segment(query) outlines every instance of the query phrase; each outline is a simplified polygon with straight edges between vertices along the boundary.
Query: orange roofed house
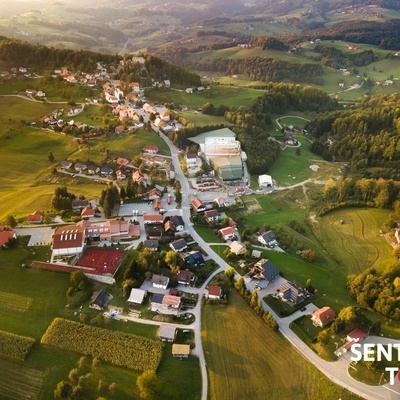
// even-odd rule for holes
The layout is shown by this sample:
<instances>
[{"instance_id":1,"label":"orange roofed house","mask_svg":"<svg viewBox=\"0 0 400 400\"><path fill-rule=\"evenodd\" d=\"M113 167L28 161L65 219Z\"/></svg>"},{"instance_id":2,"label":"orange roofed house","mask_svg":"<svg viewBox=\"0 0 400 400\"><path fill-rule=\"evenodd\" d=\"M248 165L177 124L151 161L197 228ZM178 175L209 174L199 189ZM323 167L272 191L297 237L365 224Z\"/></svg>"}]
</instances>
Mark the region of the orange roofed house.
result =
<instances>
[{"instance_id":1,"label":"orange roofed house","mask_svg":"<svg viewBox=\"0 0 400 400\"><path fill-rule=\"evenodd\" d=\"M336 315L333 309L327 306L317 310L312 313L311 319L314 325L321 327L324 327L335 319Z\"/></svg>"},{"instance_id":2,"label":"orange roofed house","mask_svg":"<svg viewBox=\"0 0 400 400\"><path fill-rule=\"evenodd\" d=\"M7 245L9 241L16 238L16 234L12 229L7 226L0 226L0 246L7 246Z\"/></svg>"},{"instance_id":3,"label":"orange roofed house","mask_svg":"<svg viewBox=\"0 0 400 400\"><path fill-rule=\"evenodd\" d=\"M43 213L37 210L31 214L27 216L26 221L26 222L31 223L42 223L44 218Z\"/></svg>"}]
</instances>

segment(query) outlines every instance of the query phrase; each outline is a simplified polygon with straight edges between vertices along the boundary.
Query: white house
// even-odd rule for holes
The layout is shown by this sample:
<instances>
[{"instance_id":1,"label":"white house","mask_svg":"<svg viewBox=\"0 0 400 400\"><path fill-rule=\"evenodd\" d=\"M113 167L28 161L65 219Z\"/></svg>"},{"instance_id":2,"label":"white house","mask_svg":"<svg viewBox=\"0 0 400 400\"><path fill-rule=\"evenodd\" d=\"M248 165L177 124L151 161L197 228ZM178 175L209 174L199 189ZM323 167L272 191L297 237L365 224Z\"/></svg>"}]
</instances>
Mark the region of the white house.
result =
<instances>
[{"instance_id":1,"label":"white house","mask_svg":"<svg viewBox=\"0 0 400 400\"><path fill-rule=\"evenodd\" d=\"M264 174L265 175L260 175L258 178L258 183L260 188L274 187L273 186L273 184L272 177L268 175Z\"/></svg>"},{"instance_id":2,"label":"white house","mask_svg":"<svg viewBox=\"0 0 400 400\"><path fill-rule=\"evenodd\" d=\"M162 275L154 274L151 280L152 286L155 288L163 289L167 289L169 282L169 277L167 277Z\"/></svg>"}]
</instances>

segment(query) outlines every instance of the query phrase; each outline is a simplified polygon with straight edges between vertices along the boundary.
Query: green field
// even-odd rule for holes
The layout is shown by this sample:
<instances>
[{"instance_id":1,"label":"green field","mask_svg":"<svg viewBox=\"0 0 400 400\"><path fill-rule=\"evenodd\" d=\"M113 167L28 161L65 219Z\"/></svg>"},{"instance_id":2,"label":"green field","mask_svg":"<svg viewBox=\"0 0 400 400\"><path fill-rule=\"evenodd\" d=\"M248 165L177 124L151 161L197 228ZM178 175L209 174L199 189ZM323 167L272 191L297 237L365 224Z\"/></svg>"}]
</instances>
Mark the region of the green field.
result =
<instances>
[{"instance_id":1,"label":"green field","mask_svg":"<svg viewBox=\"0 0 400 400\"><path fill-rule=\"evenodd\" d=\"M318 179L317 178L319 174L318 171L315 172L309 167L317 163L323 159L310 151L311 145L307 138L300 136L296 136L296 138L300 143L300 155L296 155L296 147L287 147L285 150L281 151L278 158L271 167L268 173L277 182L278 186L290 186L304 181L310 178ZM286 123L286 120L282 120L282 123Z\"/></svg>"},{"instance_id":2,"label":"green field","mask_svg":"<svg viewBox=\"0 0 400 400\"><path fill-rule=\"evenodd\" d=\"M388 217L388 211L380 209L372 209L345 209L332 212L326 215L320 219L319 227L323 239L323 243L326 248L344 269L349 274L351 273L358 274L371 266L382 270L387 265L393 264L392 248L380 234L383 225Z\"/></svg>"},{"instance_id":3,"label":"green field","mask_svg":"<svg viewBox=\"0 0 400 400\"><path fill-rule=\"evenodd\" d=\"M358 397L333 384L319 372L298 353L279 334L272 332L236 292L232 288L229 306L217 306L207 305L203 308L202 323L202 335L209 376L209 391L211 400L250 399L260 399L267 398L272 400L299 399L320 399L335 400L339 398L343 400L356 399Z\"/></svg>"},{"instance_id":4,"label":"green field","mask_svg":"<svg viewBox=\"0 0 400 400\"><path fill-rule=\"evenodd\" d=\"M209 89L202 92L186 93L186 91L180 91L169 89L164 89L150 90L146 92L146 96L152 101L158 103L168 103L172 102L176 105L185 105L190 109L197 109L206 103L211 103L216 106L223 105L227 105L235 107L243 106L248 107L254 99L263 94L262 90L253 88L224 85L211 85Z\"/></svg>"}]
</instances>

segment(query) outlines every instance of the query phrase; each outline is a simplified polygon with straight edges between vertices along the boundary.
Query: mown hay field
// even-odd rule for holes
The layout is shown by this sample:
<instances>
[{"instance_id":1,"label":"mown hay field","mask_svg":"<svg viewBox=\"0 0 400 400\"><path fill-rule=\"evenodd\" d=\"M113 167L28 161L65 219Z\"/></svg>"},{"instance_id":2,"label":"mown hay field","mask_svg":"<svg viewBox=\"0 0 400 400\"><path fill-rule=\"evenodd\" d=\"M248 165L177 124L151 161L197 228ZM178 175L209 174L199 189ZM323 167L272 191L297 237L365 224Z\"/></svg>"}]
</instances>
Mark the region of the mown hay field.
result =
<instances>
[{"instance_id":1,"label":"mown hay field","mask_svg":"<svg viewBox=\"0 0 400 400\"><path fill-rule=\"evenodd\" d=\"M381 228L388 217L388 211L380 209L360 209L350 208L335 211L328 214L321 218L319 225L324 245L332 256L335 258L348 274L352 273L357 274L370 267L380 268L393 263L392 248L385 238L380 233Z\"/></svg>"},{"instance_id":2,"label":"mown hay field","mask_svg":"<svg viewBox=\"0 0 400 400\"><path fill-rule=\"evenodd\" d=\"M289 343L278 334L271 331L260 317L256 315L239 295L232 289L228 306L206 305L203 310L202 321L202 333L209 380L209 399L214 400L249 399L289 400L338 399L347 400L359 398L332 383L295 351Z\"/></svg>"}]
</instances>

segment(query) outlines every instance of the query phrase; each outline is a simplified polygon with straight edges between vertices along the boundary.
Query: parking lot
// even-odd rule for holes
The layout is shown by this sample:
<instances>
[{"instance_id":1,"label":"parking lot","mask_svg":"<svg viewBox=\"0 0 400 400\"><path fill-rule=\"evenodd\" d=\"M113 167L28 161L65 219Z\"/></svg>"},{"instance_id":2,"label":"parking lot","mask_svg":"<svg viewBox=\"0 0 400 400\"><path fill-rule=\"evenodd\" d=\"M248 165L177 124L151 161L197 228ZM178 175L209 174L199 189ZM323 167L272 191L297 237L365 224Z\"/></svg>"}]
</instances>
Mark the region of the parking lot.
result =
<instances>
[{"instance_id":1,"label":"parking lot","mask_svg":"<svg viewBox=\"0 0 400 400\"><path fill-rule=\"evenodd\" d=\"M37 228L31 227L33 228L16 228L17 236L31 236L29 241L28 246L32 246L49 245L52 243L52 237L54 232L51 227L35 227Z\"/></svg>"}]
</instances>

